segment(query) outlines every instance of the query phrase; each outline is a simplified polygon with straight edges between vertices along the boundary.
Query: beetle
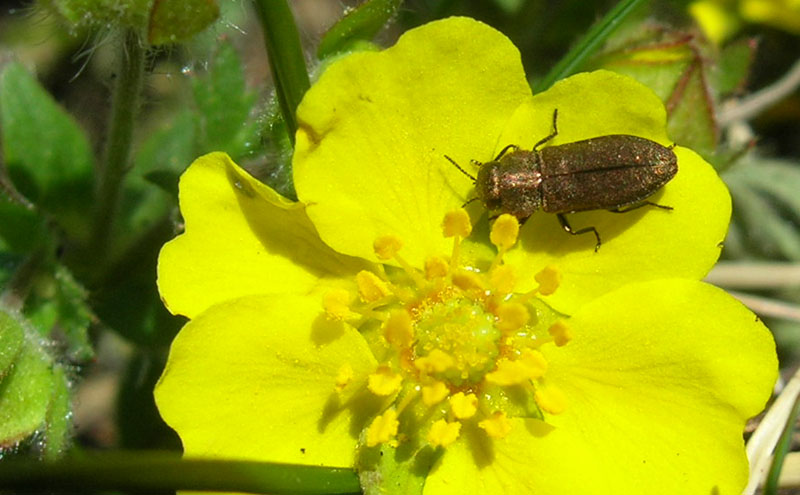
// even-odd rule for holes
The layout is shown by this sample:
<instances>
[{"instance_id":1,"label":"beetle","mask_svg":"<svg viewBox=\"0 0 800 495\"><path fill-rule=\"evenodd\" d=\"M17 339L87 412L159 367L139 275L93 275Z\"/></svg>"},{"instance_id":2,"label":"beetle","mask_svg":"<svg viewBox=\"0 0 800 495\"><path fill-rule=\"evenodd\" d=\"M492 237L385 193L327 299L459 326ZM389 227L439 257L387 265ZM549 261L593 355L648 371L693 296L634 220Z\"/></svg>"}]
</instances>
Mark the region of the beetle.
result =
<instances>
[{"instance_id":1,"label":"beetle","mask_svg":"<svg viewBox=\"0 0 800 495\"><path fill-rule=\"evenodd\" d=\"M570 143L539 148L558 135L557 120L558 112L555 108L553 115L553 132L536 143L531 150L523 150L512 144L504 147L494 160L484 163L473 161L479 167L477 177L469 173L448 156L444 156L463 173L472 179L476 187L477 196L468 201L480 200L488 210L514 215L522 224L537 210L556 214L563 229L574 236L591 232L596 236L595 252L599 249L602 240L594 225L574 230L567 220L565 214L591 210L606 210L617 213L623 213L645 206L651 206L666 210L673 210L670 206L661 205L645 200L674 177L677 172L677 158L672 149L674 145L667 147L648 139L631 135L606 135Z\"/></svg>"}]
</instances>

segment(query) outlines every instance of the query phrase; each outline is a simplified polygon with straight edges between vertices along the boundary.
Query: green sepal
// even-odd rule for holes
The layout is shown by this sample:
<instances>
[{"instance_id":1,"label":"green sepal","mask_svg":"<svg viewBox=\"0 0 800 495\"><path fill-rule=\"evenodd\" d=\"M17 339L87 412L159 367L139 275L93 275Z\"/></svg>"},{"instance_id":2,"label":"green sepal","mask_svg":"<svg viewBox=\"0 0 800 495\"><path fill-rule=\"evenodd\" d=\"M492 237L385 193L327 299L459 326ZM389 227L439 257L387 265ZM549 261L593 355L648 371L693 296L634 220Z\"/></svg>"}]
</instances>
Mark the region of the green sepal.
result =
<instances>
[{"instance_id":1,"label":"green sepal","mask_svg":"<svg viewBox=\"0 0 800 495\"><path fill-rule=\"evenodd\" d=\"M94 357L94 351L89 340L88 329L95 317L87 302L88 294L67 268L54 262L47 270L39 270L34 280L23 311L26 317L42 337L49 339L61 339L65 345L64 353L71 361L84 362ZM58 331L58 335L54 335L53 331Z\"/></svg>"},{"instance_id":2,"label":"green sepal","mask_svg":"<svg viewBox=\"0 0 800 495\"><path fill-rule=\"evenodd\" d=\"M41 457L46 460L54 460L62 456L68 449L70 445L72 426L71 392L68 378L63 368L54 366L53 373L53 386L51 398L46 415L42 441L38 445Z\"/></svg>"},{"instance_id":3,"label":"green sepal","mask_svg":"<svg viewBox=\"0 0 800 495\"><path fill-rule=\"evenodd\" d=\"M323 37L317 49L317 58L324 59L339 52L352 51L353 45L365 40L369 41L376 35L397 12L402 4L402 0L369 0L346 13L344 17L331 27Z\"/></svg>"},{"instance_id":4,"label":"green sepal","mask_svg":"<svg viewBox=\"0 0 800 495\"><path fill-rule=\"evenodd\" d=\"M24 339L24 331L18 322L7 312L0 310L0 382L12 370L11 366L23 345Z\"/></svg>"},{"instance_id":5,"label":"green sepal","mask_svg":"<svg viewBox=\"0 0 800 495\"><path fill-rule=\"evenodd\" d=\"M0 382L0 447L10 447L36 432L44 426L54 387L55 380L50 359L32 338L23 338L23 342L9 370ZM23 333L22 322L8 323L15 319L7 312L0 310L6 320L6 324L16 324Z\"/></svg>"},{"instance_id":6,"label":"green sepal","mask_svg":"<svg viewBox=\"0 0 800 495\"><path fill-rule=\"evenodd\" d=\"M421 447L417 444L405 443L395 447L383 444L373 447L366 447L362 442L362 446L358 449L356 465L363 493L367 495L418 495L422 493L428 473L438 458L443 454L444 450L440 448L435 449L429 446Z\"/></svg>"}]
</instances>

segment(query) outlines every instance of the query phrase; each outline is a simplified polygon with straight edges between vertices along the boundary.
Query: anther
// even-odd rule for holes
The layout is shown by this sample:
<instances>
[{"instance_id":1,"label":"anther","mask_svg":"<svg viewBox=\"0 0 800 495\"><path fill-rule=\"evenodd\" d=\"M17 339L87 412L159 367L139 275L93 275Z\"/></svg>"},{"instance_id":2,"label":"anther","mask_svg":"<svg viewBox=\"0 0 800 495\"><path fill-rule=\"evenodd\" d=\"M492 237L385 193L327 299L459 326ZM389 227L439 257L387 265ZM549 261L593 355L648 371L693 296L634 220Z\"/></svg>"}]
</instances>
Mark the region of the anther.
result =
<instances>
[{"instance_id":1,"label":"anther","mask_svg":"<svg viewBox=\"0 0 800 495\"><path fill-rule=\"evenodd\" d=\"M492 415L483 420L478 423L478 426L484 430L490 438L497 439L501 439L506 437L512 429L512 426L510 421L505 413L501 411L495 411Z\"/></svg>"},{"instance_id":2,"label":"anther","mask_svg":"<svg viewBox=\"0 0 800 495\"><path fill-rule=\"evenodd\" d=\"M566 345L572 338L571 330L567 324L563 320L559 320L551 326L548 330L549 334L551 335L556 346L560 347Z\"/></svg>"},{"instance_id":3,"label":"anther","mask_svg":"<svg viewBox=\"0 0 800 495\"><path fill-rule=\"evenodd\" d=\"M362 269L356 276L356 282L361 300L366 303L372 303L384 299L392 294L390 287L374 273Z\"/></svg>"},{"instance_id":4,"label":"anther","mask_svg":"<svg viewBox=\"0 0 800 495\"><path fill-rule=\"evenodd\" d=\"M373 373L368 376L368 389L375 394L379 396L389 396L399 391L402 384L402 375L394 372L387 365L382 365Z\"/></svg>"},{"instance_id":5,"label":"anther","mask_svg":"<svg viewBox=\"0 0 800 495\"><path fill-rule=\"evenodd\" d=\"M399 423L397 419L397 412L393 409L387 409L384 413L376 417L369 426L366 433L366 446L372 447L382 443L396 443L394 440L397 434Z\"/></svg>"},{"instance_id":6,"label":"anther","mask_svg":"<svg viewBox=\"0 0 800 495\"><path fill-rule=\"evenodd\" d=\"M478 400L474 393L466 394L459 392L450 397L449 401L453 415L459 419L467 419L475 415L478 407Z\"/></svg>"},{"instance_id":7,"label":"anther","mask_svg":"<svg viewBox=\"0 0 800 495\"><path fill-rule=\"evenodd\" d=\"M449 390L443 382L437 381L433 383L422 387L422 399L424 404L429 407L439 403L449 394Z\"/></svg>"},{"instance_id":8,"label":"anther","mask_svg":"<svg viewBox=\"0 0 800 495\"><path fill-rule=\"evenodd\" d=\"M383 327L383 334L387 341L400 348L406 348L412 343L414 335L413 323L410 314L404 309L399 309L391 312Z\"/></svg>"},{"instance_id":9,"label":"anther","mask_svg":"<svg viewBox=\"0 0 800 495\"><path fill-rule=\"evenodd\" d=\"M536 388L534 399L541 409L546 412L552 414L560 414L567 408L567 400L563 393L558 387L551 385L539 383Z\"/></svg>"},{"instance_id":10,"label":"anther","mask_svg":"<svg viewBox=\"0 0 800 495\"><path fill-rule=\"evenodd\" d=\"M448 422L442 418L432 424L427 436L427 440L430 445L434 447L447 447L457 440L460 434L461 422Z\"/></svg>"}]
</instances>

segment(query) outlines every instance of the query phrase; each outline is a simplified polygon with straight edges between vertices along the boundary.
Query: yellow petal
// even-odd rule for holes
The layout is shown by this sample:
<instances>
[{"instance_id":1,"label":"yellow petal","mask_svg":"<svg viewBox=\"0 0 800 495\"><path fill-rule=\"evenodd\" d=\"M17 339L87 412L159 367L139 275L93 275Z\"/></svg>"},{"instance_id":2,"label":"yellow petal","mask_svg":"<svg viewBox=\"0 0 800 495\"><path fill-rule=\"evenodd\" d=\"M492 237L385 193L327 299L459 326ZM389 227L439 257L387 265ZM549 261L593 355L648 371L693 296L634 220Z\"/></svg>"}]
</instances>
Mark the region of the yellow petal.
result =
<instances>
[{"instance_id":1,"label":"yellow petal","mask_svg":"<svg viewBox=\"0 0 800 495\"><path fill-rule=\"evenodd\" d=\"M426 257L449 251L453 243L442 237L441 224L444 214L462 205L472 195L472 183L445 158L445 154L469 170L471 159L490 161L498 136L516 107L530 94L517 49L500 32L469 18L450 18L407 31L393 47L381 52L355 53L331 65L308 92L298 108L299 129L294 159L294 178L299 198L308 204L308 213L326 243L341 252L374 260L373 239L392 233L407 242L401 255L412 265L421 268Z\"/></svg>"},{"instance_id":2,"label":"yellow petal","mask_svg":"<svg viewBox=\"0 0 800 495\"><path fill-rule=\"evenodd\" d=\"M319 299L295 296L250 296L214 306L185 325L173 343L167 366L154 394L162 417L180 434L187 456L231 458L346 467L352 466L358 433L379 409L372 399L355 392L364 390L367 378L377 365L361 334L342 322L330 322L321 312ZM342 370L347 367L348 380L342 384Z\"/></svg>"},{"instance_id":3,"label":"yellow petal","mask_svg":"<svg viewBox=\"0 0 800 495\"><path fill-rule=\"evenodd\" d=\"M746 419L758 413L768 398L778 371L774 344L768 331L746 308L719 289L696 281L663 280L631 285L588 304L569 321L576 338L563 347L545 346L550 366L546 380L558 386L568 400L564 413L541 420L513 418L509 436L487 444L458 442L451 446L425 483L427 494L494 493L552 495L605 495L646 493L650 495L700 494L740 495L748 474L742 433Z\"/></svg>"},{"instance_id":4,"label":"yellow petal","mask_svg":"<svg viewBox=\"0 0 800 495\"><path fill-rule=\"evenodd\" d=\"M291 202L256 180L239 167L225 153L212 153L197 159L180 178L180 204L186 227L186 232L165 245L159 257L158 282L162 298L171 312L193 317L215 303L251 294L284 293L306 293L317 284L320 277L353 273L359 263L353 259L337 254L321 242L301 203Z\"/></svg>"},{"instance_id":5,"label":"yellow petal","mask_svg":"<svg viewBox=\"0 0 800 495\"><path fill-rule=\"evenodd\" d=\"M555 215L542 212L535 212L522 228L520 242L503 259L516 268L520 282L517 289L523 291L535 287L533 276L548 264L557 267L563 276L559 289L544 299L559 311L570 314L584 303L628 283L666 277L702 278L718 258L730 216L730 197L726 188L711 166L690 150L677 147L678 174L649 200L672 207L671 211L645 207L626 213L595 211L565 215L574 229L595 226L603 243L595 253L596 240L591 233L573 236L562 229ZM530 103L519 108L500 144L513 142L528 150L540 139L551 132L553 108L558 108L558 136L546 145L556 145L608 134L633 134L667 145L672 144L664 133L665 112L662 104L652 91L632 79L605 71L599 71L571 77L557 84L550 90L535 96Z\"/></svg>"}]
</instances>

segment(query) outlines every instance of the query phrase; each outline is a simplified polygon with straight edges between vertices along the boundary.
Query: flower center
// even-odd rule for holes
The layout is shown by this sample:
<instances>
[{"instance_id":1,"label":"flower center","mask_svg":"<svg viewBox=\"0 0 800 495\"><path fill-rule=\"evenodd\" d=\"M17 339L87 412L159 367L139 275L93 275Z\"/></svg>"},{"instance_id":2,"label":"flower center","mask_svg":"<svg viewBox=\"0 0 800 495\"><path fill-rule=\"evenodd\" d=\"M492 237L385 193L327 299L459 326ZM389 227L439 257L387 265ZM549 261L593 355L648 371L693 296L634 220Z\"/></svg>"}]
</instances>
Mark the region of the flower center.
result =
<instances>
[{"instance_id":1,"label":"flower center","mask_svg":"<svg viewBox=\"0 0 800 495\"><path fill-rule=\"evenodd\" d=\"M437 350L452 358L452 364L444 372L433 375L454 385L461 385L465 382L472 383L480 382L486 373L490 371L499 352L498 341L502 335L495 325L495 315L487 312L481 305L464 298L454 297L448 300L440 302L425 300L415 325L415 333L417 340L414 349L416 357L430 357L433 351Z\"/></svg>"},{"instance_id":2,"label":"flower center","mask_svg":"<svg viewBox=\"0 0 800 495\"><path fill-rule=\"evenodd\" d=\"M345 289L332 290L325 295L324 308L329 318L347 320L361 331L381 364L367 379L366 386L370 393L385 399L386 408L367 427L365 442L368 448L382 443L397 444L400 438L423 437L432 447L447 447L460 437L462 428L473 428L492 439L503 438L511 431L514 417L544 418L546 414L559 414L567 405L559 389L546 381L548 363L540 349L544 345L564 346L570 339L569 327L561 320L545 331L538 323L538 312L534 304L537 294L549 295L559 286L560 273L550 266L537 274L538 289L520 294L515 292L516 279L513 269L503 263L503 256L516 242L520 225L512 215L500 215L492 226L490 240L499 250L488 270L482 271L460 264L461 243L471 232L471 223L465 210L459 209L446 215L443 224L443 236L455 239L450 258L434 257L427 259L423 270L412 268L400 254L402 242L394 236L381 237L374 242L375 253L381 261L394 260L400 269L382 264L377 272L362 271L356 277L358 300ZM350 368L345 365L336 378L336 388L340 391L355 385Z\"/></svg>"}]
</instances>

